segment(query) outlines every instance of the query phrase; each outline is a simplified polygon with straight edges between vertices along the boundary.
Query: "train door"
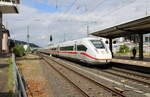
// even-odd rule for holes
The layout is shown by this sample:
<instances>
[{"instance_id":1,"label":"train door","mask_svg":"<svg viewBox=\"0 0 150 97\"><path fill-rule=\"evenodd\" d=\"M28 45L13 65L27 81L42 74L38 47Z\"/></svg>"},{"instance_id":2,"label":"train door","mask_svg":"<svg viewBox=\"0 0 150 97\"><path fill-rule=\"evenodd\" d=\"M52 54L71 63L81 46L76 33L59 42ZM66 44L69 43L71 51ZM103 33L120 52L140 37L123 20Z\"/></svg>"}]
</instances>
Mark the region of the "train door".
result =
<instances>
[{"instance_id":1,"label":"train door","mask_svg":"<svg viewBox=\"0 0 150 97\"><path fill-rule=\"evenodd\" d=\"M76 59L77 58L77 42L75 41L74 47L74 51L76 54L74 54L73 58Z\"/></svg>"},{"instance_id":2,"label":"train door","mask_svg":"<svg viewBox=\"0 0 150 97\"><path fill-rule=\"evenodd\" d=\"M85 62L86 60L86 55L85 57L86 53L86 49L87 50L86 46L82 45L84 44L81 44L77 45L77 50L78 54L77 55L77 59L79 59L81 61Z\"/></svg>"},{"instance_id":3,"label":"train door","mask_svg":"<svg viewBox=\"0 0 150 97\"><path fill-rule=\"evenodd\" d=\"M59 56L59 53L60 49L58 44L57 48L56 53L57 51L57 56Z\"/></svg>"}]
</instances>

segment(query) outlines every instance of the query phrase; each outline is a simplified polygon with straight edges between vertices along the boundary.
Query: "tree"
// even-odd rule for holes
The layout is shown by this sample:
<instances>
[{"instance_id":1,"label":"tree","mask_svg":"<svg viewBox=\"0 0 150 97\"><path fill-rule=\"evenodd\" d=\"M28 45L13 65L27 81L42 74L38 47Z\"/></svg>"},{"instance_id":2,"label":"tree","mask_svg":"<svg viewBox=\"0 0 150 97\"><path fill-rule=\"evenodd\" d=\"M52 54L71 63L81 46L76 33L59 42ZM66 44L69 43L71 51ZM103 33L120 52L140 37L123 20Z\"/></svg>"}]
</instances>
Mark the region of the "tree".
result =
<instances>
[{"instance_id":1,"label":"tree","mask_svg":"<svg viewBox=\"0 0 150 97\"><path fill-rule=\"evenodd\" d=\"M125 53L129 52L129 47L128 46L124 44L125 45L121 45L119 49L119 53Z\"/></svg>"},{"instance_id":2,"label":"tree","mask_svg":"<svg viewBox=\"0 0 150 97\"><path fill-rule=\"evenodd\" d=\"M13 50L14 54L18 57L20 57L24 55L25 53L25 51L23 45L21 45L17 44Z\"/></svg>"}]
</instances>

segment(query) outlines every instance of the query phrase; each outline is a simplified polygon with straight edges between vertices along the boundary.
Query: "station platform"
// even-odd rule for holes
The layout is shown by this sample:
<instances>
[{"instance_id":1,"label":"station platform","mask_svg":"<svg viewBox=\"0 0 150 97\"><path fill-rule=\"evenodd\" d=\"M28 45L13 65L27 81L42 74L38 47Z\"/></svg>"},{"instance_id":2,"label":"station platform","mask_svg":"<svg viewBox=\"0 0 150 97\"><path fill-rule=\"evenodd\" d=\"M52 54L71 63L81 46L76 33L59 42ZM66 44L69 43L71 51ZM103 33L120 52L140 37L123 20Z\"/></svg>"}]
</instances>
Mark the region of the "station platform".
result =
<instances>
[{"instance_id":1,"label":"station platform","mask_svg":"<svg viewBox=\"0 0 150 97\"><path fill-rule=\"evenodd\" d=\"M119 66L119 64L122 64L123 67L133 69L147 73L150 73L150 58L145 58L142 60L137 59L139 58L131 59L130 57L122 56L115 56L112 61L112 62L118 64L116 63L120 63L116 66Z\"/></svg>"},{"instance_id":2,"label":"station platform","mask_svg":"<svg viewBox=\"0 0 150 97\"><path fill-rule=\"evenodd\" d=\"M8 72L9 64L6 60L6 58L4 58L0 57L0 97L9 97L10 93L9 94L8 83Z\"/></svg>"}]
</instances>

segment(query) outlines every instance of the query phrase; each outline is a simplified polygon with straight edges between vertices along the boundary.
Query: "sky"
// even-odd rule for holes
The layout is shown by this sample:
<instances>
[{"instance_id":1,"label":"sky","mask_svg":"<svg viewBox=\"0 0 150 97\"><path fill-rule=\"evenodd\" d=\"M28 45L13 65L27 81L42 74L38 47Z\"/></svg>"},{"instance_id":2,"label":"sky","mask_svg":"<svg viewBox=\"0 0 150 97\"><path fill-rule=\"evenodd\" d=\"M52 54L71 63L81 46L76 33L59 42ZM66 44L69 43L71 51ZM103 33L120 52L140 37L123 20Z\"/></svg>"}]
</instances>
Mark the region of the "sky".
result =
<instances>
[{"instance_id":1,"label":"sky","mask_svg":"<svg viewBox=\"0 0 150 97\"><path fill-rule=\"evenodd\" d=\"M150 14L150 0L21 0L21 4L18 6L19 10L19 14L8 14L3 16L3 22L8 29L10 30L11 38L14 39L18 40L27 41L27 37L26 39L28 29L26 28L29 28L30 38L30 42L34 43L40 46L45 46L49 44L49 36L52 35L53 37L53 43L61 42L65 40L72 40L82 38L87 36L87 24L89 27L89 33L95 32L107 28L124 23L144 17L149 16Z\"/></svg>"}]
</instances>

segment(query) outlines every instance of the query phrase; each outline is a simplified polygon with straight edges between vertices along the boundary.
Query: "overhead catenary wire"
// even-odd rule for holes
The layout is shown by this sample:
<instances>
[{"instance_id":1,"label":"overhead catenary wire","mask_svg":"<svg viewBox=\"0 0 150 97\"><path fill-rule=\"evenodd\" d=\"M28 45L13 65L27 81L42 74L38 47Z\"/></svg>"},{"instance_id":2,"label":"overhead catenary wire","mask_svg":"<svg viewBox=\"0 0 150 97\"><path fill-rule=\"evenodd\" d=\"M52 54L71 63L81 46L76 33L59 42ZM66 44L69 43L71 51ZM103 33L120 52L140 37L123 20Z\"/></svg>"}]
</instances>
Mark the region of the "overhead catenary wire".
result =
<instances>
[{"instance_id":1,"label":"overhead catenary wire","mask_svg":"<svg viewBox=\"0 0 150 97\"><path fill-rule=\"evenodd\" d=\"M96 9L101 5L105 3L107 1L105 0L100 0L100 2L98 2L96 6L90 10L86 12L92 12Z\"/></svg>"},{"instance_id":2,"label":"overhead catenary wire","mask_svg":"<svg viewBox=\"0 0 150 97\"><path fill-rule=\"evenodd\" d=\"M118 9L118 7L114 9L103 15L99 17L100 19L104 17L111 16L109 15L113 14L119 10L123 8L132 4L138 0L133 0L127 4L124 5L119 7ZM101 23L101 21L96 21L96 23ZM99 20L99 19L98 18L98 20Z\"/></svg>"},{"instance_id":3,"label":"overhead catenary wire","mask_svg":"<svg viewBox=\"0 0 150 97\"><path fill-rule=\"evenodd\" d=\"M137 0L132 1L134 0L131 1L127 4L123 4L125 5L121 6L109 11L109 12L99 17L102 18L104 18L102 17L110 15L125 7L126 6L127 6L135 2ZM70 19L68 17L70 16L70 12L77 2L79 0L75 0L66 11L63 11L63 14L60 15L60 17L64 17L64 15L66 19ZM107 1L105 0L101 0L101 1L97 3L97 4L94 8L90 9L87 9L87 7L85 7L85 13L87 13L87 17L91 11L92 12L98 8L98 7L102 5ZM89 24L91 20L88 20L89 23L86 24L90 25ZM95 23L99 23L99 21L95 21ZM78 6L77 10L80 9ZM67 20L71 22L73 21ZM86 2L85 1L85 3L86 3ZM85 6L85 5L84 4L84 6ZM87 6L87 5L86 4L86 6ZM83 23L83 22L82 21L82 23ZM85 23L85 22L84 21L84 23Z\"/></svg>"},{"instance_id":4,"label":"overhead catenary wire","mask_svg":"<svg viewBox=\"0 0 150 97\"><path fill-rule=\"evenodd\" d=\"M70 5L70 9L69 7L65 12L66 15L76 3L77 1L78 0L74 0L74 2Z\"/></svg>"},{"instance_id":5,"label":"overhead catenary wire","mask_svg":"<svg viewBox=\"0 0 150 97\"><path fill-rule=\"evenodd\" d=\"M115 9L103 15L100 18L104 17L114 13L118 11L119 10L134 3L135 1L137 1L137 0L133 0L127 4L124 5L124 6L120 6L119 8L117 7L117 8L115 8ZM87 25L87 31L88 31L87 33L89 33L89 24L93 24L93 23L96 24L99 23L100 21L95 21L95 23L92 21L92 22L89 22L88 20L86 25ZM97 6L90 11L91 12L91 11L94 11L99 6L105 3L104 3L106 0L99 2L99 4L96 5ZM89 13L86 12L87 13L87 17ZM89 12L89 11L88 11Z\"/></svg>"},{"instance_id":6,"label":"overhead catenary wire","mask_svg":"<svg viewBox=\"0 0 150 97\"><path fill-rule=\"evenodd\" d=\"M108 13L105 14L100 17L100 18L111 15L112 14L113 14L119 10L123 8L132 4L138 0L131 0L133 1L129 2L130 3L122 6L120 6L120 7L108 12Z\"/></svg>"},{"instance_id":7,"label":"overhead catenary wire","mask_svg":"<svg viewBox=\"0 0 150 97\"><path fill-rule=\"evenodd\" d=\"M59 16L62 17L69 13L69 12L75 4L76 4L77 0L74 0L74 1L67 10L66 10L60 13L63 13Z\"/></svg>"},{"instance_id":8,"label":"overhead catenary wire","mask_svg":"<svg viewBox=\"0 0 150 97\"><path fill-rule=\"evenodd\" d=\"M132 4L136 1L138 0L133 0L127 4L124 5L119 7L118 9L118 7L114 9L103 15L102 14L102 18L104 16L108 16L106 15L112 14L123 8ZM87 8L87 4L86 6L84 5L86 10L84 14L87 14L87 17L89 13L87 12L92 12L96 9L101 5L105 3L106 1L107 0L103 0L97 4L94 8L89 11Z\"/></svg>"},{"instance_id":9,"label":"overhead catenary wire","mask_svg":"<svg viewBox=\"0 0 150 97\"><path fill-rule=\"evenodd\" d=\"M64 17L65 16L67 18L69 14L68 14L74 5L76 4L77 0L74 0L74 1L67 10L64 11L60 16L60 17ZM64 37L63 41L66 41L67 36L66 38L66 32L64 32ZM59 21L60 23L60 20L56 20Z\"/></svg>"},{"instance_id":10,"label":"overhead catenary wire","mask_svg":"<svg viewBox=\"0 0 150 97\"><path fill-rule=\"evenodd\" d=\"M72 8L77 2L79 0L75 0L71 5L70 9L69 7L68 10L65 11L60 17L61 17L65 16L67 20L69 16L68 12L69 13ZM100 5L104 3L106 0L100 0L100 2L98 2L98 3L91 11L95 9ZM88 14L89 10L87 9L87 5L85 4L84 3L85 13L83 14L87 14L88 17L89 12ZM81 8L77 7L77 10ZM87 0L84 2L86 3L87 1ZM85 23L85 22L84 21L84 23ZM95 21L95 23L96 23L96 22Z\"/></svg>"},{"instance_id":11,"label":"overhead catenary wire","mask_svg":"<svg viewBox=\"0 0 150 97\"><path fill-rule=\"evenodd\" d=\"M85 6L85 13L84 13L88 18L89 16L89 12L93 12L96 8L105 3L106 0L100 0L95 7L90 10L88 9L86 3L84 6ZM86 30L87 34L87 37L89 37L90 28L90 24L94 24L92 23L96 24L98 22L94 21L88 21L87 19L86 24L83 25L86 25L87 31ZM89 0L85 0L85 3L87 2L86 1L89 2L87 1Z\"/></svg>"},{"instance_id":12,"label":"overhead catenary wire","mask_svg":"<svg viewBox=\"0 0 150 97\"><path fill-rule=\"evenodd\" d=\"M129 5L129 4L125 4L124 6L121 6L119 8L118 7L113 10L109 11L109 12L101 16L100 18L114 13L122 8ZM90 10L90 12L95 10L95 9L98 8L100 5L104 4L106 2L106 0L103 0L99 2L94 8ZM63 16L65 15L65 17L68 19L68 16L69 14L67 14L75 4L77 0L76 0L72 3L72 7L66 11L62 16ZM89 12L89 10L87 9L87 5L84 5L85 6L85 13L88 14L86 16L88 16L89 14L88 12ZM136 0L133 1L133 0L131 2L129 2L130 4L134 3ZM98 23L98 21L95 21L95 24ZM92 23L94 23L93 20ZM67 14L67 15L66 14ZM84 23L85 23L85 22Z\"/></svg>"}]
</instances>

